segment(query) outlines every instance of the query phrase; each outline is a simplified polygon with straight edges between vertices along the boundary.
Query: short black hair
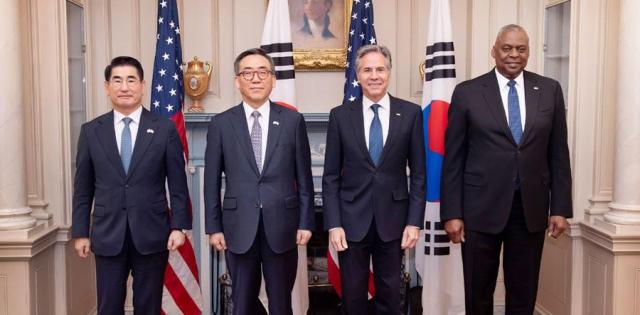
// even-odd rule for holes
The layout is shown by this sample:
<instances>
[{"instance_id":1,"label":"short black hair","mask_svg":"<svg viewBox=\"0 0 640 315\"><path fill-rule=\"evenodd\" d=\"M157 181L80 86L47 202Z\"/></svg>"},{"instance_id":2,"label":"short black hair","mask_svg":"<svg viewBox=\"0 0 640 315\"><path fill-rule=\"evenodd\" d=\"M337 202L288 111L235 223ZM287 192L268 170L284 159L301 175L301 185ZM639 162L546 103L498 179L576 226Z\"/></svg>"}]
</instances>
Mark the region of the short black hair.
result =
<instances>
[{"instance_id":1,"label":"short black hair","mask_svg":"<svg viewBox=\"0 0 640 315\"><path fill-rule=\"evenodd\" d=\"M104 73L105 81L109 81L111 77L113 67L126 66L131 66L136 68L140 81L144 80L144 72L141 63L135 58L128 56L119 56L112 59L110 64L106 66Z\"/></svg>"},{"instance_id":2,"label":"short black hair","mask_svg":"<svg viewBox=\"0 0 640 315\"><path fill-rule=\"evenodd\" d=\"M244 51L237 56L234 62L234 71L237 76L241 70L239 69L241 60L248 56L253 55L258 55L262 56L267 59L270 65L270 70L272 73L275 72L275 67L274 62L271 56L268 55L266 51L260 48L253 48Z\"/></svg>"}]
</instances>

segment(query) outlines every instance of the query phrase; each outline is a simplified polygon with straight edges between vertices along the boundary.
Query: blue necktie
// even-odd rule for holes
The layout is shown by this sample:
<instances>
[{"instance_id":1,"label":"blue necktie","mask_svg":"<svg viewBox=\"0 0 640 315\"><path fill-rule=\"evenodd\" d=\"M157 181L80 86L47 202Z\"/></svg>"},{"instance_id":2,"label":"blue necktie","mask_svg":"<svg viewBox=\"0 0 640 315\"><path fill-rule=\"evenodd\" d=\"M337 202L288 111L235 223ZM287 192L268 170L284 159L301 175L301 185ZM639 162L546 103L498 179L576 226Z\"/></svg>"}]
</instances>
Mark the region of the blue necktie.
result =
<instances>
[{"instance_id":1,"label":"blue necktie","mask_svg":"<svg viewBox=\"0 0 640 315\"><path fill-rule=\"evenodd\" d=\"M520 112L519 100L517 91L515 87L516 82L513 79L508 82L509 89L508 96L508 107L509 127L516 144L520 144L522 133L521 113Z\"/></svg>"},{"instance_id":2,"label":"blue necktie","mask_svg":"<svg viewBox=\"0 0 640 315\"><path fill-rule=\"evenodd\" d=\"M370 126L369 137L369 148L368 148L370 156L375 165L378 166L383 147L383 139L382 126L379 118L378 111L379 107L380 109L380 104L374 104L370 106L374 113L374 116Z\"/></svg>"},{"instance_id":3,"label":"blue necktie","mask_svg":"<svg viewBox=\"0 0 640 315\"><path fill-rule=\"evenodd\" d=\"M124 124L124 128L121 135L121 141L120 154L125 174L129 172L128 171L132 155L132 142L131 131L129 125L132 121L132 119L128 117L124 117L122 120Z\"/></svg>"}]
</instances>

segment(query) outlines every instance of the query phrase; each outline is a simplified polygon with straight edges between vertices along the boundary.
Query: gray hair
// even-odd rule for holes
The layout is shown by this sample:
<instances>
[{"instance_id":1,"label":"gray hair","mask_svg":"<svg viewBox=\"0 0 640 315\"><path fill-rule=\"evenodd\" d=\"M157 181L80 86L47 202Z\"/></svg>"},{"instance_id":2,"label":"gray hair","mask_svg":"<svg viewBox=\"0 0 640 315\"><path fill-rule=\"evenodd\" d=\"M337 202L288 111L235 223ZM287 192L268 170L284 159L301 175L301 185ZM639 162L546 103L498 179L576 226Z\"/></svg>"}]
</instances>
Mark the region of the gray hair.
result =
<instances>
[{"instance_id":1,"label":"gray hair","mask_svg":"<svg viewBox=\"0 0 640 315\"><path fill-rule=\"evenodd\" d=\"M358 70L360 61L364 56L370 53L379 53L383 55L385 59L385 63L389 71L392 66L392 61L391 54L389 50L386 46L380 45L364 45L358 49L356 55L355 64L356 70Z\"/></svg>"},{"instance_id":2,"label":"gray hair","mask_svg":"<svg viewBox=\"0 0 640 315\"><path fill-rule=\"evenodd\" d=\"M275 67L274 62L271 56L268 55L266 51L261 48L252 48L247 50L246 50L239 54L236 58L234 62L234 74L238 75L240 71L240 62L246 57L252 55L258 55L264 57L269 63L270 67L270 71L275 74Z\"/></svg>"},{"instance_id":3,"label":"gray hair","mask_svg":"<svg viewBox=\"0 0 640 315\"><path fill-rule=\"evenodd\" d=\"M515 24L509 24L500 28L497 34L496 39L496 43L498 40L504 33L512 31L519 31L525 34L526 38L527 38L527 42L529 42L529 37L526 31L522 26Z\"/></svg>"}]
</instances>

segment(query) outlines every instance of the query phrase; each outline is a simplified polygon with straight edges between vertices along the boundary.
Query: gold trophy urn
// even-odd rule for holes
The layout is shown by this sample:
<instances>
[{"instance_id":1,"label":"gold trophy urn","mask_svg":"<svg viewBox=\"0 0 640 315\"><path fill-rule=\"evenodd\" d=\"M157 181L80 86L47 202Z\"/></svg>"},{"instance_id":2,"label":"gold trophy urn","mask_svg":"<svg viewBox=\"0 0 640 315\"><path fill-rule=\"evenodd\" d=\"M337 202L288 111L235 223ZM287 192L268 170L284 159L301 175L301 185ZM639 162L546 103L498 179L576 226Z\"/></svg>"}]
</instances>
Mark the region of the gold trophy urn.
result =
<instances>
[{"instance_id":1,"label":"gold trophy urn","mask_svg":"<svg viewBox=\"0 0 640 315\"><path fill-rule=\"evenodd\" d=\"M189 112L201 112L205 109L201 105L200 101L204 96L208 88L212 70L212 68L209 62L202 62L196 57L192 60L182 64L187 66L186 70L184 73L184 85L186 94L192 99L192 103L189 109ZM209 69L205 71L205 64Z\"/></svg>"}]
</instances>

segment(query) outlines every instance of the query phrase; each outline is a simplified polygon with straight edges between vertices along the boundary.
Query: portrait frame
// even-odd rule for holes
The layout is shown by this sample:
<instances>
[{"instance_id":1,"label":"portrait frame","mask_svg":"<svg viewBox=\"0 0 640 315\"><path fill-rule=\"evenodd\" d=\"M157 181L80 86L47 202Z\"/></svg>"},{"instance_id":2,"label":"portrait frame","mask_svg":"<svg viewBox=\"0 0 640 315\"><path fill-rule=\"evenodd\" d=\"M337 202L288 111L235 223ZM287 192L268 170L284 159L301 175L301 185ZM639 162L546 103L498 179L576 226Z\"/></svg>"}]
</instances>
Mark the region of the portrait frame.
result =
<instances>
[{"instance_id":1,"label":"portrait frame","mask_svg":"<svg viewBox=\"0 0 640 315\"><path fill-rule=\"evenodd\" d=\"M346 55L349 36L350 18L352 0L333 0L333 4L330 17L334 20L330 23L336 23L335 18L339 17L343 20L340 21L341 27L331 29L336 32L338 39L332 47L310 47L303 42L299 41L296 35L300 27L300 9L302 0L288 0L290 15L290 20L293 46L294 64L296 71L344 71L346 64Z\"/></svg>"}]
</instances>

